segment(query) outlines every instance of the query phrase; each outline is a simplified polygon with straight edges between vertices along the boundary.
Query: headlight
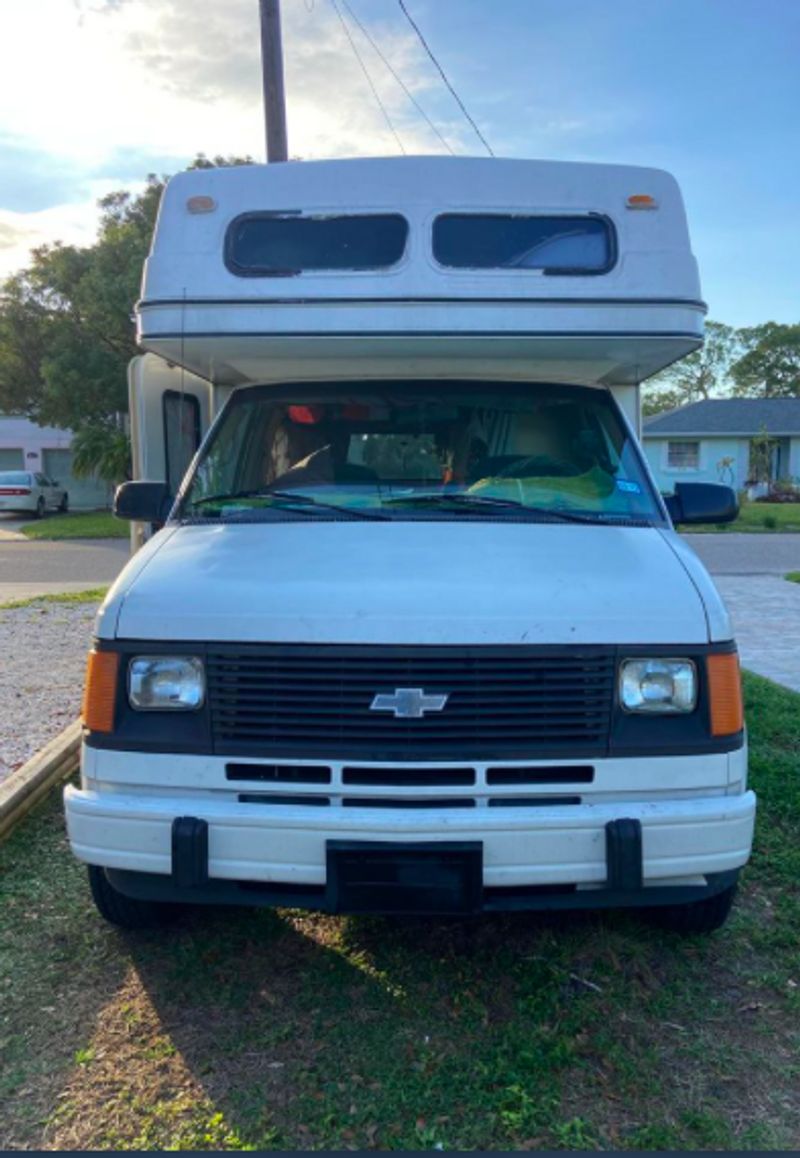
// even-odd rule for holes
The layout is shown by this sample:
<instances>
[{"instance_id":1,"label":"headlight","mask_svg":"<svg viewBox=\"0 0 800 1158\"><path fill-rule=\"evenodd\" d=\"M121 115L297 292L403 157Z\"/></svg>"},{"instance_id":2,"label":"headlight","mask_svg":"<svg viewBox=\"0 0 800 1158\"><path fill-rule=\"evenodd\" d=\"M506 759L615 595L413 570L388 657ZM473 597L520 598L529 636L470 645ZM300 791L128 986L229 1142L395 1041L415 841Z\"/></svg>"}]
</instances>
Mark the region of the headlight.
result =
<instances>
[{"instance_id":1,"label":"headlight","mask_svg":"<svg viewBox=\"0 0 800 1158\"><path fill-rule=\"evenodd\" d=\"M203 705L205 694L205 682L203 664L199 657L141 656L130 660L128 682L129 700L132 707L141 710L196 710Z\"/></svg>"},{"instance_id":2,"label":"headlight","mask_svg":"<svg viewBox=\"0 0 800 1158\"><path fill-rule=\"evenodd\" d=\"M695 708L697 700L697 681L695 664L689 659L631 659L623 662L620 671L620 698L622 705L627 711L645 713L689 713Z\"/></svg>"}]
</instances>

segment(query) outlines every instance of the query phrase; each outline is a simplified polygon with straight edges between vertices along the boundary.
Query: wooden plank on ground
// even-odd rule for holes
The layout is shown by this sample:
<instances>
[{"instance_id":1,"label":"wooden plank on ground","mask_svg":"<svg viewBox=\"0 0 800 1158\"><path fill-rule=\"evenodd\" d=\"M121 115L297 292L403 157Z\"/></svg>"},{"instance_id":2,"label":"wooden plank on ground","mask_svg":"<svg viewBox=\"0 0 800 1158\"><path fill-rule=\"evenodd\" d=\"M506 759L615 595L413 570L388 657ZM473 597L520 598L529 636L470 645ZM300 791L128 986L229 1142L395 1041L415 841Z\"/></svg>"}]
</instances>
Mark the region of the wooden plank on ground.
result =
<instances>
[{"instance_id":1,"label":"wooden plank on ground","mask_svg":"<svg viewBox=\"0 0 800 1158\"><path fill-rule=\"evenodd\" d=\"M76 770L79 764L82 729L81 720L76 720L35 755L0 784L0 839L4 838L28 812L58 783L64 780Z\"/></svg>"}]
</instances>

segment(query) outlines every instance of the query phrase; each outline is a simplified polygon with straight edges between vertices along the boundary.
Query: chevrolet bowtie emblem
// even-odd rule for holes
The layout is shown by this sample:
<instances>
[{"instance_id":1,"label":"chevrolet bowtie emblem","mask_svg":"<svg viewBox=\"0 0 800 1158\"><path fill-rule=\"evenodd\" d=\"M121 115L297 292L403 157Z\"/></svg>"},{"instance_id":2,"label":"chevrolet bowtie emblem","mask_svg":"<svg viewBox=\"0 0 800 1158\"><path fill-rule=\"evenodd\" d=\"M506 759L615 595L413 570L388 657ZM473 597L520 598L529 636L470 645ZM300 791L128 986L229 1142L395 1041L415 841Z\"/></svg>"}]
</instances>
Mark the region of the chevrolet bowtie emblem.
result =
<instances>
[{"instance_id":1,"label":"chevrolet bowtie emblem","mask_svg":"<svg viewBox=\"0 0 800 1158\"><path fill-rule=\"evenodd\" d=\"M443 710L449 698L448 694L426 694L423 688L398 688L391 694L384 693L376 694L370 706L370 710L392 712L396 718L422 718L426 712L438 712Z\"/></svg>"}]
</instances>

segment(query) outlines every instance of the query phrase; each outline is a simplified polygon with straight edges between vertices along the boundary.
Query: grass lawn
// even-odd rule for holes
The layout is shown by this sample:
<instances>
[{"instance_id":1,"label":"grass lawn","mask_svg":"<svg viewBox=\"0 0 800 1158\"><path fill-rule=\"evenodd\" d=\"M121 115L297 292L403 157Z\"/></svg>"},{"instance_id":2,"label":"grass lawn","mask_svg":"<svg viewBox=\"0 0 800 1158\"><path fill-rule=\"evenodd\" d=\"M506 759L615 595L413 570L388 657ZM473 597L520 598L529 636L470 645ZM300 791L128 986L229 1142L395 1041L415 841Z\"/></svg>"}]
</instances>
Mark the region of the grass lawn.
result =
<instances>
[{"instance_id":1,"label":"grass lawn","mask_svg":"<svg viewBox=\"0 0 800 1158\"><path fill-rule=\"evenodd\" d=\"M92 909L83 871L69 856L58 800L50 800L0 847L0 1141L6 1148L91 1149L397 1149L793 1149L800 1141L800 697L757 677L746 676L752 783L761 796L756 851L732 918L721 932L706 938L678 939L626 915L502 916L471 922L406 922L321 916L292 911L201 911L162 932L126 935L104 924Z\"/></svg>"},{"instance_id":2,"label":"grass lawn","mask_svg":"<svg viewBox=\"0 0 800 1158\"><path fill-rule=\"evenodd\" d=\"M73 512L48 517L32 522L21 527L21 532L31 539L42 540L62 540L80 538L92 539L111 538L127 539L130 534L130 525L127 520L117 519L109 510L95 512Z\"/></svg>"},{"instance_id":3,"label":"grass lawn","mask_svg":"<svg viewBox=\"0 0 800 1158\"><path fill-rule=\"evenodd\" d=\"M37 604L47 603L64 604L77 604L101 602L108 591L108 587L99 587L75 592L53 593L0 603L0 610L8 610L27 607Z\"/></svg>"},{"instance_id":4,"label":"grass lawn","mask_svg":"<svg viewBox=\"0 0 800 1158\"><path fill-rule=\"evenodd\" d=\"M795 571L788 573L783 577L788 581L796 583L800 583L800 572Z\"/></svg>"},{"instance_id":5,"label":"grass lawn","mask_svg":"<svg viewBox=\"0 0 800 1158\"><path fill-rule=\"evenodd\" d=\"M757 533L800 533L800 504L760 503L750 502L742 505L737 519L730 524L714 525L702 525L686 527L687 533L729 533L734 532Z\"/></svg>"}]
</instances>

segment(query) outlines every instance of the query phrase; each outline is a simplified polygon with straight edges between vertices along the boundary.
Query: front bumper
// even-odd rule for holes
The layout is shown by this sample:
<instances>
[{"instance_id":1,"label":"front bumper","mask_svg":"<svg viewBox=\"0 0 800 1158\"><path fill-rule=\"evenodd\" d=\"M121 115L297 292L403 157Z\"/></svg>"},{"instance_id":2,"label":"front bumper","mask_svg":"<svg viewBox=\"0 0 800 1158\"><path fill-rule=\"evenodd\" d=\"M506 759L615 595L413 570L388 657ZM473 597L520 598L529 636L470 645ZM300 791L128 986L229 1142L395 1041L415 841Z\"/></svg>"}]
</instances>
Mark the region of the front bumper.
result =
<instances>
[{"instance_id":1,"label":"front bumper","mask_svg":"<svg viewBox=\"0 0 800 1158\"><path fill-rule=\"evenodd\" d=\"M426 811L374 808L331 810L305 806L246 805L209 796L176 797L68 787L64 793L71 849L81 861L105 867L114 886L129 895L201 903L277 904L345 911L330 887L328 866L331 843L405 848L436 843L481 848L482 890L479 909L645 905L701 899L730 885L750 855L755 815L754 793L726 796L511 809L501 816L489 809Z\"/></svg>"}]
</instances>

